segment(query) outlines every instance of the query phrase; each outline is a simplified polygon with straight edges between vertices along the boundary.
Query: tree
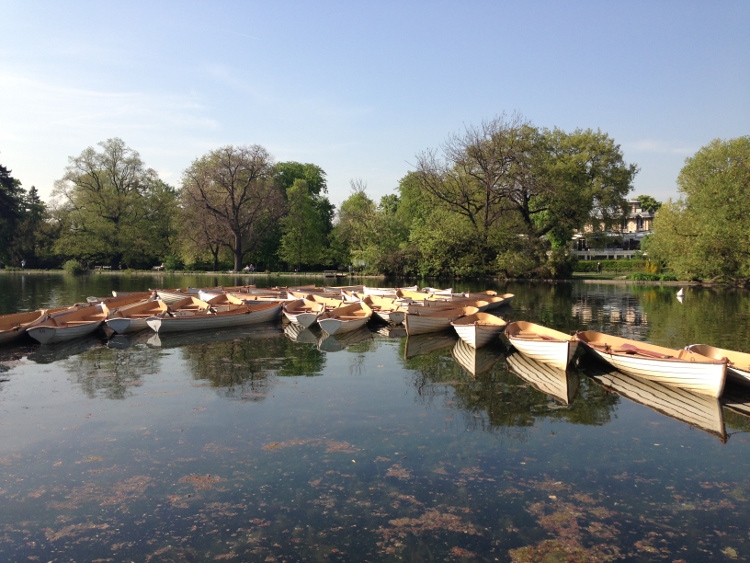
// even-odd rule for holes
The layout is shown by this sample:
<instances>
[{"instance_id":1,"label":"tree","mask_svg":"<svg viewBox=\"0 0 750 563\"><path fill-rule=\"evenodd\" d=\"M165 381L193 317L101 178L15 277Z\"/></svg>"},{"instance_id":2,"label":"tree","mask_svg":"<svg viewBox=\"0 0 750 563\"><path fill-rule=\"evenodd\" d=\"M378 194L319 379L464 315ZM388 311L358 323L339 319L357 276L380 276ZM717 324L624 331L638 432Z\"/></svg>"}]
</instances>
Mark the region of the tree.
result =
<instances>
[{"instance_id":1,"label":"tree","mask_svg":"<svg viewBox=\"0 0 750 563\"><path fill-rule=\"evenodd\" d=\"M469 127L461 134L453 134L443 145L441 151L427 151L418 155L414 178L422 193L435 205L466 220L462 227L466 240L471 242L482 263L489 266L504 248L496 246L498 241L507 241L508 234L541 240L555 248L563 248L576 230L580 230L595 217L597 222L606 224L619 223L625 206L625 199L638 168L624 162L619 146L601 131L579 130L569 134L557 129L538 129L519 116L508 117L503 116L484 122L478 127Z\"/></svg>"},{"instance_id":2,"label":"tree","mask_svg":"<svg viewBox=\"0 0 750 563\"><path fill-rule=\"evenodd\" d=\"M163 245L169 243L162 238L149 236L165 214L154 215L154 207L169 191L159 179L155 171L145 166L138 153L129 147L118 137L99 143L101 152L89 146L78 157L70 157L64 176L55 183L54 196L57 201L57 218L66 224L55 247L63 254L89 260L102 261L115 265L123 263L146 266L164 252Z\"/></svg>"},{"instance_id":3,"label":"tree","mask_svg":"<svg viewBox=\"0 0 750 563\"><path fill-rule=\"evenodd\" d=\"M266 149L258 145L234 147L230 145L212 151L197 159L183 174L182 185L186 202L214 216L220 229L224 229L230 238L225 243L231 248L234 259L234 270L240 271L245 254L259 247L269 229L286 213L287 209L283 194L272 178L273 161Z\"/></svg>"},{"instance_id":4,"label":"tree","mask_svg":"<svg viewBox=\"0 0 750 563\"><path fill-rule=\"evenodd\" d=\"M367 263L366 251L372 240L376 208L375 204L366 193L366 184L362 179L350 180L351 194L348 199L343 202L338 213L338 222L334 228L334 235L338 243L345 247L348 260L362 266Z\"/></svg>"},{"instance_id":5,"label":"tree","mask_svg":"<svg viewBox=\"0 0 750 563\"><path fill-rule=\"evenodd\" d=\"M279 254L282 260L290 264L295 264L301 271L303 265L318 264L323 250L324 225L316 209L306 181L299 179L295 179L294 183L287 191L287 197L289 209L288 213L281 222L283 232Z\"/></svg>"},{"instance_id":6,"label":"tree","mask_svg":"<svg viewBox=\"0 0 750 563\"><path fill-rule=\"evenodd\" d=\"M11 249L11 244L16 233L17 226L23 215L24 191L21 187L21 182L12 177L10 170L0 164L0 262L7 262L11 260L16 263L20 263L20 258L12 256Z\"/></svg>"},{"instance_id":7,"label":"tree","mask_svg":"<svg viewBox=\"0 0 750 563\"><path fill-rule=\"evenodd\" d=\"M19 262L23 259L30 261L39 262L38 257L44 252L39 246L44 238L46 211L46 207L39 197L36 187L32 186L27 193L24 193L21 203L20 212L15 231L10 244L10 253L15 262Z\"/></svg>"},{"instance_id":8,"label":"tree","mask_svg":"<svg viewBox=\"0 0 750 563\"><path fill-rule=\"evenodd\" d=\"M730 140L715 139L687 160L677 180L681 197L675 202L669 201L660 208L654 220L653 233L645 242L645 249L651 259L660 260L682 277L705 279L723 277L746 282L750 276L750 232L744 226L750 213L750 135Z\"/></svg>"},{"instance_id":9,"label":"tree","mask_svg":"<svg viewBox=\"0 0 750 563\"><path fill-rule=\"evenodd\" d=\"M663 203L657 201L652 196L646 195L640 195L635 198L639 201L641 208L645 211L654 213L660 209Z\"/></svg>"}]
</instances>

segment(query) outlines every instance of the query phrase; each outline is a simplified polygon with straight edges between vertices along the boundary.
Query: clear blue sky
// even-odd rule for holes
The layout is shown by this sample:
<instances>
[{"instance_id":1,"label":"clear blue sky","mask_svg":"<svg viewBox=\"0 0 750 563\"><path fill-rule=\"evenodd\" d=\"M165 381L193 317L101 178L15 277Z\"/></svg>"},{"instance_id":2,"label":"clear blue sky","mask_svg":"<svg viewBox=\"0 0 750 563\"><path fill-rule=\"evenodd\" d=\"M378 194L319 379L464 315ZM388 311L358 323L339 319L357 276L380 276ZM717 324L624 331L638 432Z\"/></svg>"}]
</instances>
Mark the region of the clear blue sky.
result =
<instances>
[{"instance_id":1,"label":"clear blue sky","mask_svg":"<svg viewBox=\"0 0 750 563\"><path fill-rule=\"evenodd\" d=\"M662 201L677 196L676 178L686 158L714 139L750 135L750 1L412 1L313 1L129 2L7 0L2 3L2 33L0 37L0 160L27 189L34 184L47 202L70 157L111 137L120 137L169 183L179 187L181 173L195 158L223 145L261 144L279 161L315 162L327 172L330 200L337 206L350 195L349 180L363 179L373 200L396 191L399 179L412 168L417 152L440 146L448 135L501 114L517 112L539 127L601 129L621 145L626 161L641 167L631 195L649 194Z\"/></svg>"}]
</instances>

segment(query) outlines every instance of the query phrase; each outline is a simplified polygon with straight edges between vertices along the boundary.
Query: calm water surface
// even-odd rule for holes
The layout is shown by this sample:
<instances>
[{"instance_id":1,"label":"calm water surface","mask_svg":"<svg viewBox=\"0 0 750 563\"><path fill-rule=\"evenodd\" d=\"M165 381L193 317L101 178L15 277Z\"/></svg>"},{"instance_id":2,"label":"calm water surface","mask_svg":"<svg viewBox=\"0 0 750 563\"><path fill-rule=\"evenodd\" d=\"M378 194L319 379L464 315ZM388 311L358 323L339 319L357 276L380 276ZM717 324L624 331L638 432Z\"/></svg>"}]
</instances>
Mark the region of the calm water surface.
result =
<instances>
[{"instance_id":1,"label":"calm water surface","mask_svg":"<svg viewBox=\"0 0 750 563\"><path fill-rule=\"evenodd\" d=\"M750 418L750 397L730 387L723 402L632 380L585 360L566 374L545 370L513 353L502 341L473 354L449 333L408 339L402 330L375 326L335 339L314 331L295 331L280 321L246 329L158 337L151 332L108 339L103 335L59 346L17 345L0 348L0 560L79 561L540 561L705 561L748 560L750 511ZM567 283L483 287L517 294L512 308L502 312L507 320L525 319L568 332L589 328L674 347L700 342L748 351L750 296L742 291L689 289L682 305L675 298L676 288ZM0 313L71 303L112 290L244 283L247 278L28 275L0 273ZM257 277L256 284L319 283L319 279L273 280Z\"/></svg>"}]
</instances>

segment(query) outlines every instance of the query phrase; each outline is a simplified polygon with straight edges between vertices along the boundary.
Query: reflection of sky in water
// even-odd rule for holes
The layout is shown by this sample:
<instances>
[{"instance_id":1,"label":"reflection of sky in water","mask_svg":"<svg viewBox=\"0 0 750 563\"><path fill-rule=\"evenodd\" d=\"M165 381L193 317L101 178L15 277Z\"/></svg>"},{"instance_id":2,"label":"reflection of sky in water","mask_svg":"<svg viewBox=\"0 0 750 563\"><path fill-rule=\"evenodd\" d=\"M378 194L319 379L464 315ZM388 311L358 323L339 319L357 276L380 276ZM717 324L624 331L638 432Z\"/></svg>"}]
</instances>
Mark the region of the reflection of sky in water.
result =
<instances>
[{"instance_id":1,"label":"reflection of sky in water","mask_svg":"<svg viewBox=\"0 0 750 563\"><path fill-rule=\"evenodd\" d=\"M362 560L415 559L429 554L439 560L477 559L538 560L548 556L594 560L666 557L699 560L744 557L748 508L746 417L727 414L728 442L669 417L604 389L583 373L568 374L577 387L571 406L544 394L506 368L502 357L475 377L454 359L456 339L431 343L378 336L340 343L329 353L313 338L297 343L282 334L280 324L273 330L192 336L181 343L163 338L158 345L138 336L108 348L100 339L72 354L32 346L21 359L0 353L6 369L0 376L0 500L0 556L4 561L35 557L66 559L243 560ZM685 338L686 310L672 311L670 295L629 293L620 288L594 290L520 286L513 314L572 331L582 321L570 313L585 293L597 323L612 325L614 305L634 301L659 339ZM707 326L705 335L721 334L719 324ZM705 417L722 415L707 402ZM666 314L675 315L679 323L662 322Z\"/></svg>"}]
</instances>

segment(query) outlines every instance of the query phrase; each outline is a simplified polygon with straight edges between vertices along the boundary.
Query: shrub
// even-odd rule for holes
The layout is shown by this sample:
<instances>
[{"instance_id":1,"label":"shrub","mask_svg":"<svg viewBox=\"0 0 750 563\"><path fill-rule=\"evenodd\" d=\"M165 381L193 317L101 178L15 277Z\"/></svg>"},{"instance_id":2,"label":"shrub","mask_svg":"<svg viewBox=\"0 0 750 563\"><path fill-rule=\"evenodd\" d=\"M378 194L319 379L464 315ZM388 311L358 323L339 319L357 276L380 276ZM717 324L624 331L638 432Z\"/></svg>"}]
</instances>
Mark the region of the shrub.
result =
<instances>
[{"instance_id":1,"label":"shrub","mask_svg":"<svg viewBox=\"0 0 750 563\"><path fill-rule=\"evenodd\" d=\"M85 267L78 260L72 259L65 262L63 266L63 270L67 273L78 275L83 273L87 271Z\"/></svg>"},{"instance_id":2,"label":"shrub","mask_svg":"<svg viewBox=\"0 0 750 563\"><path fill-rule=\"evenodd\" d=\"M602 267L602 271L617 272L648 272L647 267L648 262L644 260L624 259L618 260L579 260L574 265L574 272L597 272L597 263L601 263Z\"/></svg>"},{"instance_id":3,"label":"shrub","mask_svg":"<svg viewBox=\"0 0 750 563\"><path fill-rule=\"evenodd\" d=\"M661 276L657 274L641 272L633 273L628 275L627 279L633 281L661 281Z\"/></svg>"},{"instance_id":4,"label":"shrub","mask_svg":"<svg viewBox=\"0 0 750 563\"><path fill-rule=\"evenodd\" d=\"M181 270L184 266L183 262L178 256L171 255L166 258L164 262L165 270L172 271Z\"/></svg>"}]
</instances>

